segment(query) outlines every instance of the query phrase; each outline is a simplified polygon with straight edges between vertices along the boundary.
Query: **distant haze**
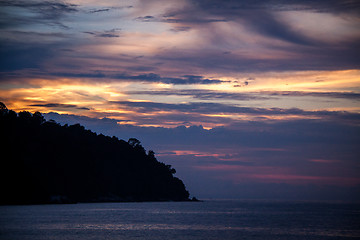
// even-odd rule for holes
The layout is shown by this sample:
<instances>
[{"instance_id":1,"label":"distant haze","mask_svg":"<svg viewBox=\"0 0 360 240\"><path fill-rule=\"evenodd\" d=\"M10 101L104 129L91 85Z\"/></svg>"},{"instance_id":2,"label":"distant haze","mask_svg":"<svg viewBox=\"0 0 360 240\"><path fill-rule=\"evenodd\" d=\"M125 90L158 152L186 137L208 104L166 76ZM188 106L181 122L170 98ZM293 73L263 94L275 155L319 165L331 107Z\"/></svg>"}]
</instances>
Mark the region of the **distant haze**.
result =
<instances>
[{"instance_id":1,"label":"distant haze","mask_svg":"<svg viewBox=\"0 0 360 240\"><path fill-rule=\"evenodd\" d=\"M47 119L53 119L61 123L75 123L79 122L88 128L98 132L119 137L126 140L131 137L139 138L147 149L154 150L159 160L174 166L177 171L176 175L183 179L191 194L201 198L218 198L316 200L332 200L355 201L360 200L358 158L360 151L358 144L360 140L359 127L334 121L295 120L270 123L258 122L246 122L230 127L219 127L208 131L201 126L169 128L140 127L116 124L116 120L106 119L98 119L50 113L45 115Z\"/></svg>"}]
</instances>

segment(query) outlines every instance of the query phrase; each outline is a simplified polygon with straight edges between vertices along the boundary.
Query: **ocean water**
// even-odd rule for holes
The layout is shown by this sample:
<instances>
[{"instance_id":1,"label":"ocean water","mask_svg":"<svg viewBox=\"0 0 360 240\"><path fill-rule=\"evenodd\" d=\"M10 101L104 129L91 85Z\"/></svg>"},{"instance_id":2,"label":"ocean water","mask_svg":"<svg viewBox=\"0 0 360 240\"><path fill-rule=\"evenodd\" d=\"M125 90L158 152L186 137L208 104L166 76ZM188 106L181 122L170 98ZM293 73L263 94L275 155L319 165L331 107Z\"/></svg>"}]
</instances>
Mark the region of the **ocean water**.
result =
<instances>
[{"instance_id":1,"label":"ocean water","mask_svg":"<svg viewBox=\"0 0 360 240\"><path fill-rule=\"evenodd\" d=\"M360 239L360 205L356 204L266 201L209 201L200 202L157 202L135 203L102 203L80 204L49 205L13 206L0 206L0 240L62 240L66 239L127 240L143 239L156 240L170 239L175 240L190 240L194 239L219 240L230 240L234 239L249 240L293 240Z\"/></svg>"}]
</instances>

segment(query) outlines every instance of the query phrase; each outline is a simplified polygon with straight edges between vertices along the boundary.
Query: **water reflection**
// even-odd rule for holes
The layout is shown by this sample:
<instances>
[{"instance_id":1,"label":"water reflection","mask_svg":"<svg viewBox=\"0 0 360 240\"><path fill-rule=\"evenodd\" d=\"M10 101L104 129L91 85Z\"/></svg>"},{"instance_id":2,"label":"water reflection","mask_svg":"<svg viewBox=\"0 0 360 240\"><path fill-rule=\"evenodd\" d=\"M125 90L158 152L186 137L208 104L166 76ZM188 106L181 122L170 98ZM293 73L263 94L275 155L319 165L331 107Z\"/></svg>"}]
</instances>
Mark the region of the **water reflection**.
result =
<instances>
[{"instance_id":1,"label":"water reflection","mask_svg":"<svg viewBox=\"0 0 360 240\"><path fill-rule=\"evenodd\" d=\"M273 240L286 239L307 239L312 240L319 239L360 238L358 227L360 223L360 205L309 203L305 204L293 203L254 202L242 201L210 201L199 203L112 203L61 205L15 206L0 206L0 239L11 240L22 239L52 239L57 240L78 238L83 239L152 239L156 240L165 239L181 240L186 239L269 239Z\"/></svg>"}]
</instances>

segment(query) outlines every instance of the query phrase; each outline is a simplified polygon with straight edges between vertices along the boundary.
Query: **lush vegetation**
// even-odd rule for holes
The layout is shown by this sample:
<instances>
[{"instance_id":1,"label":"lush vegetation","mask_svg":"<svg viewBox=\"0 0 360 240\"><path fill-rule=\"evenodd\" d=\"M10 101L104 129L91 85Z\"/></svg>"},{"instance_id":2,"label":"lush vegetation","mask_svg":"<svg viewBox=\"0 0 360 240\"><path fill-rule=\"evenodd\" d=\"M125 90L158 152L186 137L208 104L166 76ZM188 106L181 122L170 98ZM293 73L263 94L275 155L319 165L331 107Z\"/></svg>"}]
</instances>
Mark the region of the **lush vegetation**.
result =
<instances>
[{"instance_id":1,"label":"lush vegetation","mask_svg":"<svg viewBox=\"0 0 360 240\"><path fill-rule=\"evenodd\" d=\"M32 113L25 111L17 113L7 109L4 104L0 102L0 130L1 156L0 181L1 191L0 204L25 204L79 202L126 201L185 201L189 199L189 194L181 180L173 176L175 170L169 166L156 160L153 150L146 152L138 139L131 139L127 142L114 137L110 137L95 133L78 124L72 125L61 125L51 120L47 122L40 112Z\"/></svg>"}]
</instances>

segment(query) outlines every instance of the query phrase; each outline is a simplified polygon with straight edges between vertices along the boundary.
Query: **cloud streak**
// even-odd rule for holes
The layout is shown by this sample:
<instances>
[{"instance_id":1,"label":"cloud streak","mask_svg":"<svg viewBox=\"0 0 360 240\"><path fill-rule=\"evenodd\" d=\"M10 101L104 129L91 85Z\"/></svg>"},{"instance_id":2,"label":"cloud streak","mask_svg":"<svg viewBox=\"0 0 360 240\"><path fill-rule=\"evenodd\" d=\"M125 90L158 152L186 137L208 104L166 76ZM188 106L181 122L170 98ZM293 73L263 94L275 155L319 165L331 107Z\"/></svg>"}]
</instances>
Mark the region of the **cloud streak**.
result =
<instances>
[{"instance_id":1,"label":"cloud streak","mask_svg":"<svg viewBox=\"0 0 360 240\"><path fill-rule=\"evenodd\" d=\"M111 30L110 30L102 32L84 32L84 33L95 36L96 37L111 38L116 37L120 37L120 35L116 33L116 32L120 30L121 29L113 29Z\"/></svg>"},{"instance_id":2,"label":"cloud streak","mask_svg":"<svg viewBox=\"0 0 360 240\"><path fill-rule=\"evenodd\" d=\"M319 1L276 1L272 3L267 1L258 1L254 2L246 1L226 1L211 0L213 1L191 1L186 7L165 12L162 17L172 16L174 29L178 28L195 29L208 38L202 40L212 47L185 52L170 50L160 54L159 57L167 61L173 61L180 65L190 62L203 69L209 69L239 71L271 71L271 69L281 70L320 70L351 69L356 68L359 63L358 52L353 50L358 49L360 36L357 31L351 30L353 37L345 36L338 42L329 41L330 37L319 38L315 31L303 28L287 18L284 12L296 12L296 14L304 14L304 18L318 14L348 14L358 16L354 10L360 8L358 3L354 2L333 1L329 4ZM279 55L278 51L285 55L285 58L264 58L262 52L256 52L246 41L246 35L253 35L266 46L266 50L271 49L275 52L271 55ZM238 49L241 44L245 45L246 51L254 51L251 56L240 54ZM158 17L152 16L147 16L142 19L147 22L160 21ZM359 26L358 17L353 18L353 23L349 20L346 24ZM224 25L232 29L236 29L242 33L239 37L235 31L224 31ZM215 24L207 19L221 19L224 24ZM338 33L339 29L329 27L328 32ZM232 52L219 60L219 55L223 52ZM329 20L337 21L334 15L329 15ZM236 39L236 46L231 43L230 38ZM338 26L344 28L348 26ZM225 47L220 49L220 45Z\"/></svg>"},{"instance_id":3,"label":"cloud streak","mask_svg":"<svg viewBox=\"0 0 360 240\"><path fill-rule=\"evenodd\" d=\"M96 72L94 73L55 73L52 75L59 76L69 77L84 78L103 78L119 80L123 80L139 82L157 83L161 83L179 85L205 84L218 84L222 83L227 82L222 80L216 79L209 79L202 76L190 75L186 75L179 77L162 77L158 74L152 73L138 75L118 74L109 74L101 72Z\"/></svg>"},{"instance_id":4,"label":"cloud streak","mask_svg":"<svg viewBox=\"0 0 360 240\"><path fill-rule=\"evenodd\" d=\"M360 93L354 92L316 92L294 91L271 91L249 92L241 92L243 93L235 92L222 92L210 90L193 89L187 90L177 90L167 89L169 90L153 91L130 91L126 93L130 94L149 95L169 96L173 95L178 96L190 96L196 99L210 100L213 99L227 99L247 101L254 100L268 100L272 96L292 96L297 97L310 96L314 97L337 98L342 98L347 99L360 100Z\"/></svg>"},{"instance_id":5,"label":"cloud streak","mask_svg":"<svg viewBox=\"0 0 360 240\"><path fill-rule=\"evenodd\" d=\"M189 112L204 113L239 113L273 115L286 115L290 114L307 115L332 116L345 115L349 114L350 115L357 116L360 114L353 113L340 112L332 111L307 111L300 109L292 108L294 109L268 108L260 108L242 107L231 105L219 103L197 102L193 102L185 104L176 104L153 102L146 102L118 101L113 101L109 103L116 104L134 109L135 108L141 111L146 112L159 111L172 110L176 110Z\"/></svg>"},{"instance_id":6,"label":"cloud streak","mask_svg":"<svg viewBox=\"0 0 360 240\"><path fill-rule=\"evenodd\" d=\"M265 121L270 120L282 122L292 118L304 119L320 119L324 121L336 121L340 120L347 124L358 125L360 118L360 114L341 111L307 111L295 108L291 109L271 108L261 108L241 107L227 104L203 102L182 104L175 104L152 102L111 101L110 104L116 104L119 108L136 113L136 117L131 118L141 125L156 125L160 122L164 124L167 123L171 125L182 124L190 125L202 123L206 126L213 125L223 125L227 126L235 125L239 122L246 121ZM150 119L147 114L153 115ZM128 118L132 117L124 115Z\"/></svg>"},{"instance_id":7,"label":"cloud streak","mask_svg":"<svg viewBox=\"0 0 360 240\"><path fill-rule=\"evenodd\" d=\"M48 103L44 104L32 104L29 106L36 107L44 107L50 109L62 109L73 108L81 110L91 110L88 108L84 107L80 107L76 105L70 104L53 103Z\"/></svg>"},{"instance_id":8,"label":"cloud streak","mask_svg":"<svg viewBox=\"0 0 360 240\"><path fill-rule=\"evenodd\" d=\"M3 16L1 19L0 26L5 27L9 26L29 24L33 23L49 24L58 26L62 28L69 28L60 21L67 14L77 12L77 5L73 4L68 4L64 2L56 1L28 1L16 0L12 1L6 0L0 2L0 5L2 10L1 12L5 14L5 18L8 17L9 19L5 20ZM19 14L13 9L21 9L28 12L30 14Z\"/></svg>"}]
</instances>

